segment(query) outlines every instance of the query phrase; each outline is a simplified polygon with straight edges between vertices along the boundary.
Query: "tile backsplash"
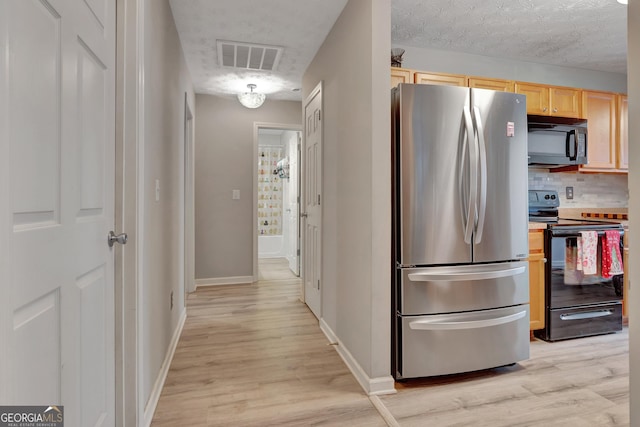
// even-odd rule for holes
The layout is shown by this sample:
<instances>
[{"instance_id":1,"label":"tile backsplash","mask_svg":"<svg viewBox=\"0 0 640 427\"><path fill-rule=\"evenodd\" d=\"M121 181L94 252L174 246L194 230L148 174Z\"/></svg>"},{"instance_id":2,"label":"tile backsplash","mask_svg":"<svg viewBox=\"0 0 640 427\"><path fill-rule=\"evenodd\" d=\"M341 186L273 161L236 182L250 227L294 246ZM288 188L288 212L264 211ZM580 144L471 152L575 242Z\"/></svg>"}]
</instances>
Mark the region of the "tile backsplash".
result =
<instances>
[{"instance_id":1,"label":"tile backsplash","mask_svg":"<svg viewBox=\"0 0 640 427\"><path fill-rule=\"evenodd\" d=\"M528 175L528 182L530 190L556 190L560 197L560 207L565 208L606 207L628 207L628 179L626 174L598 174L570 172L563 172L551 173L547 170L530 168ZM566 198L566 190L568 186L573 187L574 197L571 201Z\"/></svg>"}]
</instances>

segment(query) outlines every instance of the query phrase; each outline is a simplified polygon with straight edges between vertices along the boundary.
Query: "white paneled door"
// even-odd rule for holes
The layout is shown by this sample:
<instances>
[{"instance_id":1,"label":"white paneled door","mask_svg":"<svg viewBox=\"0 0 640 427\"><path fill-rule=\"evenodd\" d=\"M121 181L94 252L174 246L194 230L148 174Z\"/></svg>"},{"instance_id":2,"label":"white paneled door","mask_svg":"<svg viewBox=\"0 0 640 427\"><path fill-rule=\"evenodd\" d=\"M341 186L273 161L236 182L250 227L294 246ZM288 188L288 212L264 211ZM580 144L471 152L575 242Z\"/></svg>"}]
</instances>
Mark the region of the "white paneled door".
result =
<instances>
[{"instance_id":1,"label":"white paneled door","mask_svg":"<svg viewBox=\"0 0 640 427\"><path fill-rule=\"evenodd\" d=\"M320 83L305 102L305 123L304 127L305 137L303 152L303 159L304 189L303 193L304 207L302 227L304 231L303 271L304 283L304 296L305 302L317 318L321 319L321 295L322 291L321 272L321 239L322 149L322 87Z\"/></svg>"},{"instance_id":2,"label":"white paneled door","mask_svg":"<svg viewBox=\"0 0 640 427\"><path fill-rule=\"evenodd\" d=\"M40 405L64 405L65 426L114 426L114 257L106 238L114 223L115 2L111 0L0 0L0 38L2 53L0 61L0 176L1 276L3 289L0 293L1 353L0 403L5 404Z\"/></svg>"}]
</instances>

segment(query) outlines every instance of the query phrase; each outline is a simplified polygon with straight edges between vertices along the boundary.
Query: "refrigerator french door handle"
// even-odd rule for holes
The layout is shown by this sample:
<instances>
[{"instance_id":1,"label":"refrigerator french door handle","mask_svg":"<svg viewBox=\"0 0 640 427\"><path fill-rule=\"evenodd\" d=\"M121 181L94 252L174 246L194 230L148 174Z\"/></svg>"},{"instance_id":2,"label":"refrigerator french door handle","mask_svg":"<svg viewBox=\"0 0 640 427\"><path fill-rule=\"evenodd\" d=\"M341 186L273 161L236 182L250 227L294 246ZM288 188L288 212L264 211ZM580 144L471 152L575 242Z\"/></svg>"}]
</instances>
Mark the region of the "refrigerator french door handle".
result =
<instances>
[{"instance_id":1,"label":"refrigerator french door handle","mask_svg":"<svg viewBox=\"0 0 640 427\"><path fill-rule=\"evenodd\" d=\"M516 321L526 316L527 312L525 310L520 312L502 317L472 321L448 322L441 322L430 320L417 320L409 323L410 328L414 330L453 330L470 329L488 327L500 325Z\"/></svg>"},{"instance_id":2,"label":"refrigerator french door handle","mask_svg":"<svg viewBox=\"0 0 640 427\"><path fill-rule=\"evenodd\" d=\"M492 279L514 276L525 272L525 265L517 267L491 271L465 272L450 272L446 273L438 272L430 272L412 273L408 274L409 280L413 282L447 281L468 281Z\"/></svg>"},{"instance_id":3,"label":"refrigerator french door handle","mask_svg":"<svg viewBox=\"0 0 640 427\"><path fill-rule=\"evenodd\" d=\"M477 192L478 156L473 124L469 107L465 106L463 109L469 152L469 176L470 180L469 193L469 197L466 215L465 233L464 238L465 243L471 244L471 239L475 222L475 217L477 205ZM464 168L464 158L461 165L460 184L462 187L462 179Z\"/></svg>"},{"instance_id":4,"label":"refrigerator french door handle","mask_svg":"<svg viewBox=\"0 0 640 427\"><path fill-rule=\"evenodd\" d=\"M475 124L478 133L479 149L479 157L480 163L479 167L480 175L480 190L478 214L478 220L476 228L476 232L474 242L477 244L481 242L483 234L484 222L485 222L487 191L487 171L486 148L482 118L480 111L475 105L473 109Z\"/></svg>"}]
</instances>

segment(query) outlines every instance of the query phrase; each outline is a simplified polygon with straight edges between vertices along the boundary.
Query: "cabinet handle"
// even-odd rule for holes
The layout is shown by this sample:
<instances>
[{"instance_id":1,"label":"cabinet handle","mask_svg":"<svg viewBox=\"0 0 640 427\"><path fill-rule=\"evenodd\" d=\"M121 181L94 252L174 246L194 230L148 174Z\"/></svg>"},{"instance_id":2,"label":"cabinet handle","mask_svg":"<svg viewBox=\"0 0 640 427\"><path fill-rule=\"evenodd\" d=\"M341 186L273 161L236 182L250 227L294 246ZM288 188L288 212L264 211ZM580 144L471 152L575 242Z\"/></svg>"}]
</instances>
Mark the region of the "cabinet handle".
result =
<instances>
[{"instance_id":1,"label":"cabinet handle","mask_svg":"<svg viewBox=\"0 0 640 427\"><path fill-rule=\"evenodd\" d=\"M547 107L543 107L542 111L545 112L547 111Z\"/></svg>"},{"instance_id":2,"label":"cabinet handle","mask_svg":"<svg viewBox=\"0 0 640 427\"><path fill-rule=\"evenodd\" d=\"M553 110L554 113L557 113L558 111L557 107L556 109L555 107Z\"/></svg>"},{"instance_id":3,"label":"cabinet handle","mask_svg":"<svg viewBox=\"0 0 640 427\"><path fill-rule=\"evenodd\" d=\"M542 261L543 263L547 263L547 258L543 258Z\"/></svg>"}]
</instances>

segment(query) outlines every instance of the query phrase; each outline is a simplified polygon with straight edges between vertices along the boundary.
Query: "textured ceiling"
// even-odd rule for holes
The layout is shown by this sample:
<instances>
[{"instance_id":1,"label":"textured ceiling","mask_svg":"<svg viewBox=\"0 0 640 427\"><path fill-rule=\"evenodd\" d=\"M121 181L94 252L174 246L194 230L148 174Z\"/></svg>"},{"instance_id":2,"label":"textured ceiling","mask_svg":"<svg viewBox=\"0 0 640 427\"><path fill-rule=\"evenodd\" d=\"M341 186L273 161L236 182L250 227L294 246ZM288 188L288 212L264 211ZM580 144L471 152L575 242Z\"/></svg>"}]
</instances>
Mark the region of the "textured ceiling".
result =
<instances>
[{"instance_id":1,"label":"textured ceiling","mask_svg":"<svg viewBox=\"0 0 640 427\"><path fill-rule=\"evenodd\" d=\"M626 7L611 0L391 0L392 44L432 48L626 74ZM303 74L348 0L169 0L196 92L232 96L245 90L248 83L258 84L256 91L266 93L268 99L301 100L301 94L293 90L300 88ZM284 50L278 70L272 72L231 69L218 65L216 40L224 40L282 46Z\"/></svg>"},{"instance_id":2,"label":"textured ceiling","mask_svg":"<svg viewBox=\"0 0 640 427\"><path fill-rule=\"evenodd\" d=\"M266 93L268 99L300 100L300 93L292 90L300 88L303 74L343 9L347 0L169 0L196 92L231 96L247 90L247 84L255 82L257 92ZM284 50L277 70L273 72L242 70L223 67L218 64L216 40L221 40L282 46Z\"/></svg>"},{"instance_id":3,"label":"textured ceiling","mask_svg":"<svg viewBox=\"0 0 640 427\"><path fill-rule=\"evenodd\" d=\"M394 44L458 51L483 55L626 74L627 31L626 20L626 7L613 0L442 0L392 0L392 40Z\"/></svg>"}]
</instances>

